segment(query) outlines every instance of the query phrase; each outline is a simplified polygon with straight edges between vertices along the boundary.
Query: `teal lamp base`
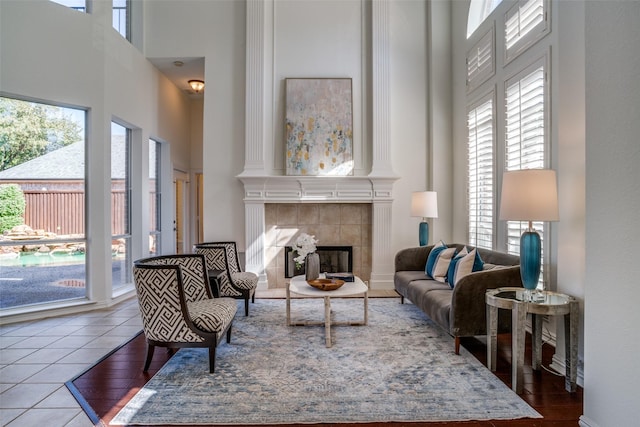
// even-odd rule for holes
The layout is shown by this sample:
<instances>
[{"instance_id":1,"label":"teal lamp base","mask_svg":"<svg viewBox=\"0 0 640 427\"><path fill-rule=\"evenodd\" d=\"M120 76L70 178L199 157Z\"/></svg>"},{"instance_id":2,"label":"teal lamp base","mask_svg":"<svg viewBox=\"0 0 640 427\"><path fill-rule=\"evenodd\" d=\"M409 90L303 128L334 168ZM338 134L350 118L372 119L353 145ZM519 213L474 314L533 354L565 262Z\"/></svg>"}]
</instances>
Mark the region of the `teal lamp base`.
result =
<instances>
[{"instance_id":1,"label":"teal lamp base","mask_svg":"<svg viewBox=\"0 0 640 427\"><path fill-rule=\"evenodd\" d=\"M529 229L522 234L520 241L520 260L521 278L523 286L527 290L527 294L531 297L533 292L537 287L541 269L541 241L540 236L534 229Z\"/></svg>"},{"instance_id":2,"label":"teal lamp base","mask_svg":"<svg viewBox=\"0 0 640 427\"><path fill-rule=\"evenodd\" d=\"M424 221L419 224L419 242L420 246L426 246L428 245L429 237L429 227L427 222Z\"/></svg>"}]
</instances>

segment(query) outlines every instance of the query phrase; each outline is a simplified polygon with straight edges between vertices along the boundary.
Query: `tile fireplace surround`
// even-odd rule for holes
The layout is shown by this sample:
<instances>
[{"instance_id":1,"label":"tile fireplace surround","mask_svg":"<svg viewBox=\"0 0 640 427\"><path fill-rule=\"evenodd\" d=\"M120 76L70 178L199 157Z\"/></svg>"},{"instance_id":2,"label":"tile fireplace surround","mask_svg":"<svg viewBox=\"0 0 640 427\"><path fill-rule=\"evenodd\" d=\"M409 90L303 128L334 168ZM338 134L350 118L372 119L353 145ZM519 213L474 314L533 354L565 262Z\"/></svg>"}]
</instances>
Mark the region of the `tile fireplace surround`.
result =
<instances>
[{"instance_id":1,"label":"tile fireplace surround","mask_svg":"<svg viewBox=\"0 0 640 427\"><path fill-rule=\"evenodd\" d=\"M391 248L392 200L392 187L397 177L343 177L239 176L244 185L246 269L259 275L258 289L285 288L284 267L284 247L292 244L300 233L305 232L316 236L321 246L338 245L353 246L354 273L369 281L371 289L393 289L393 254Z\"/></svg>"},{"instance_id":2,"label":"tile fireplace surround","mask_svg":"<svg viewBox=\"0 0 640 427\"><path fill-rule=\"evenodd\" d=\"M286 287L284 266L285 260L285 246L291 246L302 232L315 236L320 246L332 246L347 245L353 247L353 272L363 280L369 281L371 274L371 204L360 203L356 204L322 203L297 204L287 203L270 203L265 205L265 240L266 270L269 289Z\"/></svg>"}]
</instances>

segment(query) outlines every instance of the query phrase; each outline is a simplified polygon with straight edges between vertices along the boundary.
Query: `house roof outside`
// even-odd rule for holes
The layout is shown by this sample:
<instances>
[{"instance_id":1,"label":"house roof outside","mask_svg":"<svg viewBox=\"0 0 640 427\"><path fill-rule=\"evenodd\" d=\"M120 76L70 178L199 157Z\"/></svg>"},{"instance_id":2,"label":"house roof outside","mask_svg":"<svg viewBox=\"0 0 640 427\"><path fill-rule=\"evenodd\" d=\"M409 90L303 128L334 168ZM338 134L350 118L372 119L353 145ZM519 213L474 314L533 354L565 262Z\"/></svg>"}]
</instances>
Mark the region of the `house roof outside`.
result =
<instances>
[{"instance_id":1,"label":"house roof outside","mask_svg":"<svg viewBox=\"0 0 640 427\"><path fill-rule=\"evenodd\" d=\"M33 180L80 180L85 179L85 162L84 141L79 141L63 147L39 157L0 172L0 181ZM112 149L111 175L112 179L125 179L126 147L124 136L113 136Z\"/></svg>"}]
</instances>

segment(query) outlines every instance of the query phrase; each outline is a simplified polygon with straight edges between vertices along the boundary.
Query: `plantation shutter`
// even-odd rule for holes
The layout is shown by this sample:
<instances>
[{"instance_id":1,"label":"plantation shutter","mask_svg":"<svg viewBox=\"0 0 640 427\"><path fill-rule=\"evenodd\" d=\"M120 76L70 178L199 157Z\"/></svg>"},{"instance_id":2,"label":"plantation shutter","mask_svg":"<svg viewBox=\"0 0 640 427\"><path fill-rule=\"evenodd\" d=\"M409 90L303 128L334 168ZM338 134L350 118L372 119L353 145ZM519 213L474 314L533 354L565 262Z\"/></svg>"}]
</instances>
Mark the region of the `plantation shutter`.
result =
<instances>
[{"instance_id":1,"label":"plantation shutter","mask_svg":"<svg viewBox=\"0 0 640 427\"><path fill-rule=\"evenodd\" d=\"M505 57L508 62L545 35L549 30L547 23L547 2L544 0L521 0L505 14Z\"/></svg>"},{"instance_id":2,"label":"plantation shutter","mask_svg":"<svg viewBox=\"0 0 640 427\"><path fill-rule=\"evenodd\" d=\"M467 54L467 91L472 91L489 78L494 75L495 71L494 46L494 31L493 26L473 47Z\"/></svg>"},{"instance_id":3,"label":"plantation shutter","mask_svg":"<svg viewBox=\"0 0 640 427\"><path fill-rule=\"evenodd\" d=\"M468 225L468 240L471 245L489 249L493 249L493 233L494 199L493 195L494 169L494 113L493 96L468 112L468 172L467 183L468 193L467 198L469 206Z\"/></svg>"},{"instance_id":4,"label":"plantation shutter","mask_svg":"<svg viewBox=\"0 0 640 427\"><path fill-rule=\"evenodd\" d=\"M505 112L506 116L505 145L506 150L505 163L505 171L545 168L545 75L544 66L539 66L532 72L513 82L507 82ZM528 227L528 222L512 221L507 221L507 252L518 255L520 248L520 236ZM544 222L534 222L533 226L540 234L542 238L542 251L545 252L544 231Z\"/></svg>"}]
</instances>

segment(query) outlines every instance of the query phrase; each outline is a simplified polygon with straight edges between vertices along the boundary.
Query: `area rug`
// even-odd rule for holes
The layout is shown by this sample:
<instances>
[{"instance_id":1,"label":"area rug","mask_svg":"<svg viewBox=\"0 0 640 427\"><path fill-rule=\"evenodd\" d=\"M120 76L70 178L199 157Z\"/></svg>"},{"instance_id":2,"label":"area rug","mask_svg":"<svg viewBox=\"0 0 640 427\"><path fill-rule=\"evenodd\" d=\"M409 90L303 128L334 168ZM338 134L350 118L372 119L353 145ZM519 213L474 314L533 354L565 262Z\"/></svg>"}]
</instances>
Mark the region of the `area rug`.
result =
<instances>
[{"instance_id":1,"label":"area rug","mask_svg":"<svg viewBox=\"0 0 640 427\"><path fill-rule=\"evenodd\" d=\"M463 348L455 356L453 340L416 307L393 298L369 298L369 326L336 326L331 328L333 347L325 347L324 326L286 326L284 300L257 300L250 308L250 317L236 315L231 344L222 343L218 348L215 374L208 374L207 349L181 349L111 421L111 425L186 424L268 424L415 421L452 421L533 418L542 417ZM334 321L361 321L363 314L363 299L335 299L331 302ZM323 319L324 307L322 299L293 299L291 311L295 320L319 321Z\"/></svg>"}]
</instances>

